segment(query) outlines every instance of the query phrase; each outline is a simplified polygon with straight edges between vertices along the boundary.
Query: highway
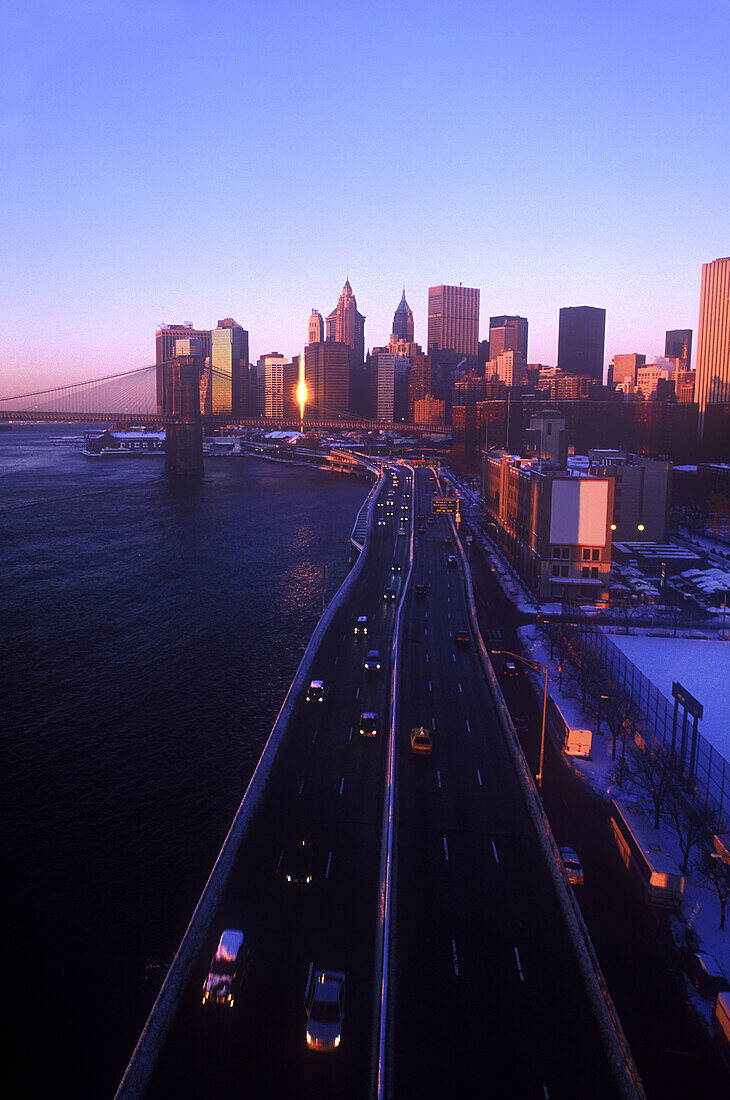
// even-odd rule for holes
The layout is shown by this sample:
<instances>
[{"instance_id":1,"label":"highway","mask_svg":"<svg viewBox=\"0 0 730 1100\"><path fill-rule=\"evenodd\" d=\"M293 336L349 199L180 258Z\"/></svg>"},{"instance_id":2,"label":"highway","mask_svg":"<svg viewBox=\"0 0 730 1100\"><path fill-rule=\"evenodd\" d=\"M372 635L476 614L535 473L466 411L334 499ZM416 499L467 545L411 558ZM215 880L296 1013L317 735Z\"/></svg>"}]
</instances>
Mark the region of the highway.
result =
<instances>
[{"instance_id":1,"label":"highway","mask_svg":"<svg viewBox=\"0 0 730 1100\"><path fill-rule=\"evenodd\" d=\"M381 490L366 565L349 600L337 611L315 659L311 677L324 679L329 692L323 705L298 700L260 806L252 820L207 943L194 968L146 1094L152 1097L371 1097L376 1090L380 999L381 846L386 788L396 609L404 594L395 712L396 797L384 1081L387 1096L609 1097L617 1095L550 877L471 637L468 647L455 647L454 630L473 631L467 611L461 550L450 542L451 520L441 515L428 524L434 480L431 471L419 469L412 487L408 467L398 466L392 499ZM341 1046L332 1053L311 1053L305 1043L305 995L312 972L324 968L344 971L348 983ZM201 990L222 929L243 929L252 959L234 1009L201 1007ZM316 845L315 879L310 886L287 886L281 861L287 845L303 838ZM419 724L434 729L434 754L417 757L410 750L409 730ZM377 711L381 722L376 739L359 738L359 716L365 710ZM379 649L384 667L379 672L363 670L363 657L372 648ZM353 635L356 616L368 615L370 630L365 640ZM411 544L414 548L413 575L407 589ZM393 586L397 600L384 600L384 588ZM415 583L427 584L426 596L415 595ZM407 514L407 537L396 533Z\"/></svg>"}]
</instances>

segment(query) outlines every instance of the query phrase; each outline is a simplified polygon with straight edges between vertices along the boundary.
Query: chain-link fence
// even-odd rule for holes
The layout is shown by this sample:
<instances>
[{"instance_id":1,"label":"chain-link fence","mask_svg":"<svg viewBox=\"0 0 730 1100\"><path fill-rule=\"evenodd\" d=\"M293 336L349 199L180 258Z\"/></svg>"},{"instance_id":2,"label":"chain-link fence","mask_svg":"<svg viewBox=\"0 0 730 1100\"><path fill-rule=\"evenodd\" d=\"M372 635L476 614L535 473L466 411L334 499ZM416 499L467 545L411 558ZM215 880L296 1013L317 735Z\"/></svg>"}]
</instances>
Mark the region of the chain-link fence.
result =
<instances>
[{"instance_id":1,"label":"chain-link fence","mask_svg":"<svg viewBox=\"0 0 730 1100\"><path fill-rule=\"evenodd\" d=\"M718 817L727 820L730 815L730 764L699 732L687 727L680 709L675 725L675 707L605 633L590 627L564 624L562 628L563 637L577 665L592 658L601 665L601 672L613 695L634 716L635 734L651 749L658 748L670 756L694 801L706 811L711 805L718 813Z\"/></svg>"}]
</instances>

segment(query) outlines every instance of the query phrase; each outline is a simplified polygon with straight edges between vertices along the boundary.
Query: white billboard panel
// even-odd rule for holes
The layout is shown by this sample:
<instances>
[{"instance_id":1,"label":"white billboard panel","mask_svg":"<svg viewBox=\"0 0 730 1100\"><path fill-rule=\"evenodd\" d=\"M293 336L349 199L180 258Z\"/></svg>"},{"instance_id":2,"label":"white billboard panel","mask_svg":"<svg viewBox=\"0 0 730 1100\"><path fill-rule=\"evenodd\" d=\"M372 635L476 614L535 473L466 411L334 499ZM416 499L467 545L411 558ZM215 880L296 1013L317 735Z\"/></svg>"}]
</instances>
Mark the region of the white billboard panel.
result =
<instances>
[{"instance_id":1,"label":"white billboard panel","mask_svg":"<svg viewBox=\"0 0 730 1100\"><path fill-rule=\"evenodd\" d=\"M550 544L577 545L603 547L606 541L608 498L608 482L601 479L572 478L563 480L554 480L552 484L552 501L550 531Z\"/></svg>"}]
</instances>

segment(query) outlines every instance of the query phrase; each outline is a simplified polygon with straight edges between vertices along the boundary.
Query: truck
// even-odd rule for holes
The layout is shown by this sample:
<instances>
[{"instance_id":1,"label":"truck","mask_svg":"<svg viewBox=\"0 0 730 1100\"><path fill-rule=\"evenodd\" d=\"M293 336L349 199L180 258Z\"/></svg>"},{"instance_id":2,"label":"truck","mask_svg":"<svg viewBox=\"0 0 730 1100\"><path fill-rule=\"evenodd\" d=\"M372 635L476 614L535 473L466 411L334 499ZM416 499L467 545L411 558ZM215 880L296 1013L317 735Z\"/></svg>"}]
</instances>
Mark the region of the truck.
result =
<instances>
[{"instance_id":1,"label":"truck","mask_svg":"<svg viewBox=\"0 0 730 1100\"><path fill-rule=\"evenodd\" d=\"M614 799L611 803L610 823L619 854L627 869L640 885L646 901L652 907L676 909L680 906L684 891L685 880L676 861L666 847L659 832L640 803Z\"/></svg>"},{"instance_id":2,"label":"truck","mask_svg":"<svg viewBox=\"0 0 730 1100\"><path fill-rule=\"evenodd\" d=\"M548 696L547 705L547 721L552 732L565 755L591 759L592 730L578 727L567 721L552 696Z\"/></svg>"}]
</instances>

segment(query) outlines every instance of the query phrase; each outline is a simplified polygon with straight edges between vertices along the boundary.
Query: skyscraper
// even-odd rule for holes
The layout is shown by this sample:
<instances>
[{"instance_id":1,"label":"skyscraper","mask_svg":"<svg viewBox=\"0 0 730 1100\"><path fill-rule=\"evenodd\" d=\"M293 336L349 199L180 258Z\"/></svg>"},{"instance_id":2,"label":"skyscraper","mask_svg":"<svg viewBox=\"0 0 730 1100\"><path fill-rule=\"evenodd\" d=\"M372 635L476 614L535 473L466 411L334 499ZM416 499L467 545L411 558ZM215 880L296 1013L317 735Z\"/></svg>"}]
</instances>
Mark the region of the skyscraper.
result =
<instances>
[{"instance_id":1,"label":"skyscraper","mask_svg":"<svg viewBox=\"0 0 730 1100\"><path fill-rule=\"evenodd\" d=\"M606 310L598 307L578 306L561 308L559 314L558 355L558 368L569 374L587 376L600 385L603 379L603 370Z\"/></svg>"},{"instance_id":2,"label":"skyscraper","mask_svg":"<svg viewBox=\"0 0 730 1100\"><path fill-rule=\"evenodd\" d=\"M427 351L438 359L440 352L451 352L454 357L474 359L468 365L476 365L478 350L480 289L460 286L440 285L428 288L428 324Z\"/></svg>"},{"instance_id":3,"label":"skyscraper","mask_svg":"<svg viewBox=\"0 0 730 1100\"><path fill-rule=\"evenodd\" d=\"M695 399L699 406L699 439L703 434L706 408L710 404L730 402L730 257L703 264L702 274L696 372Z\"/></svg>"},{"instance_id":4,"label":"skyscraper","mask_svg":"<svg viewBox=\"0 0 730 1100\"><path fill-rule=\"evenodd\" d=\"M219 321L216 329L211 332L211 369L205 411L214 414L218 413L239 416L246 414L249 367L249 353L248 332L231 317Z\"/></svg>"},{"instance_id":5,"label":"skyscraper","mask_svg":"<svg viewBox=\"0 0 730 1100\"><path fill-rule=\"evenodd\" d=\"M393 421L394 411L395 355L387 348L373 348L368 357L368 364L370 399L370 413L373 418L378 420Z\"/></svg>"},{"instance_id":6,"label":"skyscraper","mask_svg":"<svg viewBox=\"0 0 730 1100\"><path fill-rule=\"evenodd\" d=\"M349 361L352 369L363 368L365 351L364 332L365 317L357 309L357 302L347 278L336 307L326 320L327 328L326 338L328 342L332 341L346 344L350 351Z\"/></svg>"},{"instance_id":7,"label":"skyscraper","mask_svg":"<svg viewBox=\"0 0 730 1100\"><path fill-rule=\"evenodd\" d=\"M183 324L162 324L155 334L155 362L158 368L156 372L156 388L158 412L161 411L163 399L163 373L160 368L161 364L172 359L176 356L176 343L177 339L199 338L201 343L200 352L203 360L210 356L211 340L210 330L196 330L191 321Z\"/></svg>"},{"instance_id":8,"label":"skyscraper","mask_svg":"<svg viewBox=\"0 0 730 1100\"><path fill-rule=\"evenodd\" d=\"M308 339L307 343L319 343L324 341L324 324L322 316L316 309L312 309L309 320L308 333Z\"/></svg>"},{"instance_id":9,"label":"skyscraper","mask_svg":"<svg viewBox=\"0 0 730 1100\"><path fill-rule=\"evenodd\" d=\"M346 344L333 340L329 341L310 344L305 347L305 380L308 392L307 403L317 415L322 416L349 412L349 349Z\"/></svg>"},{"instance_id":10,"label":"skyscraper","mask_svg":"<svg viewBox=\"0 0 730 1100\"><path fill-rule=\"evenodd\" d=\"M668 330L665 334L665 349L664 354L665 358L682 360L678 368L683 371L690 371L691 363L692 341L693 334L691 328L681 330Z\"/></svg>"},{"instance_id":11,"label":"skyscraper","mask_svg":"<svg viewBox=\"0 0 730 1100\"><path fill-rule=\"evenodd\" d=\"M413 314L406 300L405 293L405 288L403 288L402 298L394 314L392 332L392 336L399 340L404 340L410 343L414 343L414 325Z\"/></svg>"},{"instance_id":12,"label":"skyscraper","mask_svg":"<svg viewBox=\"0 0 730 1100\"><path fill-rule=\"evenodd\" d=\"M519 316L502 316L490 317L489 340L489 358L494 361L505 352L512 351L518 352L527 363L528 323L526 318Z\"/></svg>"}]
</instances>

